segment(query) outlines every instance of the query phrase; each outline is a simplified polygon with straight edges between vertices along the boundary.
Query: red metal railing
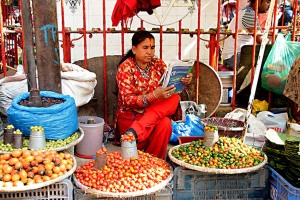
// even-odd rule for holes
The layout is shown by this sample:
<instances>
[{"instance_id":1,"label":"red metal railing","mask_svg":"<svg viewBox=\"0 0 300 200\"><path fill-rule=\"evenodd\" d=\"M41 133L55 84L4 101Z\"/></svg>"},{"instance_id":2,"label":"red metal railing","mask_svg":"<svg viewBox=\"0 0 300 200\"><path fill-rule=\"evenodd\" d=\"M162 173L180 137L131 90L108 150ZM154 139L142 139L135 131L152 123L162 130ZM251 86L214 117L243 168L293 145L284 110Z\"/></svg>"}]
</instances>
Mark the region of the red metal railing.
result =
<instances>
[{"instance_id":1,"label":"red metal railing","mask_svg":"<svg viewBox=\"0 0 300 200\"><path fill-rule=\"evenodd\" d=\"M72 55L71 50L74 46L75 41L83 39L84 68L88 68L88 59L89 55L87 37L91 37L95 34L102 34L103 38L103 71L104 111L104 118L107 122L108 114L108 102L107 79L106 73L107 69L107 62L106 58L107 54L107 34L119 34L121 39L121 55L125 55L125 43L124 38L127 33L133 33L136 31L128 30L122 22L121 30L112 30L111 28L107 28L107 16L106 0L102 1L102 13L103 15L102 28L94 30L87 30L87 16L86 5L88 1L82 0L81 4L82 6L82 17L83 27L75 31L67 28L65 20L65 0L60 0L61 13L58 14L61 15L61 25L62 29L58 31L62 36L62 41L63 62L72 62ZM159 57L163 59L163 53L164 45L163 36L166 34L178 34L178 58L182 58L182 36L185 34L192 36L197 35L196 56L196 88L199 88L199 66L201 48L200 44L201 36L208 33L211 38L207 41L209 49L209 64L216 70L218 70L219 60L220 40L221 31L220 24L221 12L220 14L221 6L221 1L218 0L217 27L215 32L205 32L201 31L201 0L196 0L198 5L197 10L197 30L193 31L182 31L182 21L179 19L178 26L178 31L169 32L164 30L164 26L159 26L159 32L153 31L153 33L158 34L159 40ZM5 77L6 75L6 65L18 65L18 54L17 50L21 42L22 38L20 37L21 33L16 31L13 33L3 31L4 24L2 23L8 19L10 8L2 2L1 13L2 19L0 23L1 39L1 44L5 43L13 48L8 49L7 46L1 45L1 59ZM234 108L236 99L235 93L236 89L236 68L234 68L233 89L232 108ZM292 32L293 32L292 39L295 39L295 33L298 27L300 28L299 24L296 24L296 8L294 14L294 22ZM255 55L255 51L252 51L252 71L254 71ZM275 29L288 28L285 26L277 26L274 22L271 28ZM140 25L140 29L144 28L143 20L141 18ZM80 34L81 37L70 39L76 34ZM241 1L237 0L236 9L237 11L240 2ZM275 31L273 31L272 42L275 40ZM238 36L237 30L236 31L230 35ZM198 89L196 92L196 100L198 103ZM236 49L238 43L234 43ZM278 0L276 0L276 8L277 6ZM276 21L276 16L274 16L274 21ZM235 57L234 63L237 62ZM254 31L254 35L256 35L256 31ZM236 11L237 18L239 17ZM252 81L253 79L253 73L252 75Z\"/></svg>"}]
</instances>

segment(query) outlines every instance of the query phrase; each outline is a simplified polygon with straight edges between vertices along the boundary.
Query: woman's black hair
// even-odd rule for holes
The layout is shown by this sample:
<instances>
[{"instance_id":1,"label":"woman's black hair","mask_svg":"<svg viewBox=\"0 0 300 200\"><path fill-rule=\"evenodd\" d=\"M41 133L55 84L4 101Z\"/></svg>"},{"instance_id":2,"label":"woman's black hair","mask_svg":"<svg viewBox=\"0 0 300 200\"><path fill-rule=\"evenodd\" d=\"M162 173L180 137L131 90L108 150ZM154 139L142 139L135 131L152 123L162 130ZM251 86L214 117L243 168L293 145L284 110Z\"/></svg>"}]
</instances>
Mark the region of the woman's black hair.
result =
<instances>
[{"instance_id":1,"label":"woman's black hair","mask_svg":"<svg viewBox=\"0 0 300 200\"><path fill-rule=\"evenodd\" d=\"M136 46L142 42L146 39L148 38L149 39L153 39L154 41L154 37L150 32L143 30L136 32L132 37L132 46ZM132 50L131 48L121 60L119 63L119 65L124 62L127 58L134 57L134 55L132 51Z\"/></svg>"},{"instance_id":2,"label":"woman's black hair","mask_svg":"<svg viewBox=\"0 0 300 200\"><path fill-rule=\"evenodd\" d=\"M252 4L254 4L256 0L250 0L248 1ZM262 0L259 2L262 3L264 1Z\"/></svg>"},{"instance_id":3,"label":"woman's black hair","mask_svg":"<svg viewBox=\"0 0 300 200\"><path fill-rule=\"evenodd\" d=\"M132 37L132 46L136 46L142 42L146 39L153 39L154 41L154 37L150 32L143 30L136 32ZM134 58L135 56L132 51L132 49L131 48L121 60L118 65L119 67L126 59L131 57ZM113 92L117 97L118 93L118 86L116 83L115 91Z\"/></svg>"}]
</instances>

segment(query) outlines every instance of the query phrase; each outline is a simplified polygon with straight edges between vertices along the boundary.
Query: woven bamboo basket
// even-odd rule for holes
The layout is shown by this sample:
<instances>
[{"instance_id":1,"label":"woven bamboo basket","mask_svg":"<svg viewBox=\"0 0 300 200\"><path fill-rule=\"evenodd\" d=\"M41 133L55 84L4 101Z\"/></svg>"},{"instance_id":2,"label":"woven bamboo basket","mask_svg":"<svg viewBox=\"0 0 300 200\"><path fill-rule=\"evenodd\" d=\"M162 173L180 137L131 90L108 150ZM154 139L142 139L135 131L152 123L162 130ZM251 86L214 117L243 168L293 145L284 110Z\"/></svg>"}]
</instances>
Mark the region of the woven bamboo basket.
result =
<instances>
[{"instance_id":1,"label":"woven bamboo basket","mask_svg":"<svg viewBox=\"0 0 300 200\"><path fill-rule=\"evenodd\" d=\"M207 118L201 119L201 123L205 125L211 124L212 125L216 126L218 129L218 133L220 137L224 136L231 137L241 138L243 129L244 127L244 122L242 121L237 120L228 118L223 118L213 117L211 118Z\"/></svg>"},{"instance_id":2,"label":"woven bamboo basket","mask_svg":"<svg viewBox=\"0 0 300 200\"><path fill-rule=\"evenodd\" d=\"M50 150L63 151L78 144L83 138L84 137L84 133L83 129L79 127L79 136L77 140L72 142L72 143L69 144L62 147L56 148L52 148L40 150L38 151L44 152ZM5 151L1 151L0 149L0 154L8 153L12 153L13 152Z\"/></svg>"},{"instance_id":3,"label":"woven bamboo basket","mask_svg":"<svg viewBox=\"0 0 300 200\"><path fill-rule=\"evenodd\" d=\"M223 91L222 86L222 82L217 72L210 66L203 63L199 62L199 67L197 72L197 62L195 62L195 64L191 72L195 75L194 76L198 73L201 78L198 80L195 78L192 79L192 81L186 89L190 96L189 100L194 101L198 98L198 102L202 104L205 104L207 109L206 116L207 117L209 117L213 115L217 110L222 100ZM195 92L198 91L198 93Z\"/></svg>"},{"instance_id":4,"label":"woven bamboo basket","mask_svg":"<svg viewBox=\"0 0 300 200\"><path fill-rule=\"evenodd\" d=\"M53 150L60 151L62 151L74 146L78 144L82 140L84 136L84 132L82 128L79 127L79 132L80 134L77 140L72 143L69 144L65 146L57 148L53 148ZM49 150L51 149L46 149Z\"/></svg>"},{"instance_id":5,"label":"woven bamboo basket","mask_svg":"<svg viewBox=\"0 0 300 200\"><path fill-rule=\"evenodd\" d=\"M264 154L264 161L261 163L255 166L247 168L237 169L218 169L214 168L202 167L194 165L189 164L179 160L172 155L172 151L182 145L178 145L171 148L168 153L169 158L175 163L183 167L194 170L207 173L216 174L237 174L246 173L259 170L261 168L266 164L268 159L267 158L266 154ZM183 145L187 145L190 143L186 143Z\"/></svg>"},{"instance_id":6,"label":"woven bamboo basket","mask_svg":"<svg viewBox=\"0 0 300 200\"><path fill-rule=\"evenodd\" d=\"M91 194L97 197L98 198L102 197L109 198L126 198L142 196L149 195L160 191L165 188L172 179L173 177L173 171L171 167L171 173L167 178L160 183L151 188L144 190L133 192L114 193L110 192L105 192L91 188L82 184L76 179L75 175L73 175L73 179L76 186L81 189L86 193Z\"/></svg>"},{"instance_id":7,"label":"woven bamboo basket","mask_svg":"<svg viewBox=\"0 0 300 200\"><path fill-rule=\"evenodd\" d=\"M28 186L14 187L0 187L0 192L10 192L25 191L32 190L44 187L61 181L68 177L72 175L77 167L77 163L75 158L72 154L73 162L74 164L72 169L68 171L64 174L54 179L40 183L36 183Z\"/></svg>"}]
</instances>

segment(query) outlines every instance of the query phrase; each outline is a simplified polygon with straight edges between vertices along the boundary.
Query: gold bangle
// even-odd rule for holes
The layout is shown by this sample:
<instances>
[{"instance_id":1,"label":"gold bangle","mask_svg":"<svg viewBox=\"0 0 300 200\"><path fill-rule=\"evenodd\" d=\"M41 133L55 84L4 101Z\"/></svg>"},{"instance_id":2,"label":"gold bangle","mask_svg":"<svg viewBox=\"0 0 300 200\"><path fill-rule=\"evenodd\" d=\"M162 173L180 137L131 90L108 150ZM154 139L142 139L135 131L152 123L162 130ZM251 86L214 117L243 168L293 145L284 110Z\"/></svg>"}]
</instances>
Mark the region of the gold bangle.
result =
<instances>
[{"instance_id":1,"label":"gold bangle","mask_svg":"<svg viewBox=\"0 0 300 200\"><path fill-rule=\"evenodd\" d=\"M142 100L143 104L147 107L148 106L148 102L147 99L146 94L142 96Z\"/></svg>"}]
</instances>

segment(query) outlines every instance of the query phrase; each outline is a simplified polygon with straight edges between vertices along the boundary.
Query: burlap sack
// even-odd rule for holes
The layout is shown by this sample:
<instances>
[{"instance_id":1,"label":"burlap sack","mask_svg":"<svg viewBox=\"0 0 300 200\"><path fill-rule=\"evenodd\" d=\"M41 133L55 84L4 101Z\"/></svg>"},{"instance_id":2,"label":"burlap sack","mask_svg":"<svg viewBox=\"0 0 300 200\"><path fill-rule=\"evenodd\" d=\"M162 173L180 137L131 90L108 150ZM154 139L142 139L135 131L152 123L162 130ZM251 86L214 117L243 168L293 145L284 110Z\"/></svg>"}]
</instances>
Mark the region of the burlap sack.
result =
<instances>
[{"instance_id":1,"label":"burlap sack","mask_svg":"<svg viewBox=\"0 0 300 200\"><path fill-rule=\"evenodd\" d=\"M293 101L298 105L300 105L300 73L299 75L300 67L300 55L299 55L294 62L290 71L283 94L287 97Z\"/></svg>"}]
</instances>

